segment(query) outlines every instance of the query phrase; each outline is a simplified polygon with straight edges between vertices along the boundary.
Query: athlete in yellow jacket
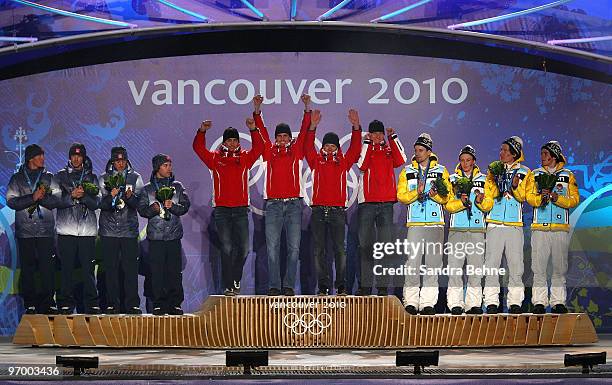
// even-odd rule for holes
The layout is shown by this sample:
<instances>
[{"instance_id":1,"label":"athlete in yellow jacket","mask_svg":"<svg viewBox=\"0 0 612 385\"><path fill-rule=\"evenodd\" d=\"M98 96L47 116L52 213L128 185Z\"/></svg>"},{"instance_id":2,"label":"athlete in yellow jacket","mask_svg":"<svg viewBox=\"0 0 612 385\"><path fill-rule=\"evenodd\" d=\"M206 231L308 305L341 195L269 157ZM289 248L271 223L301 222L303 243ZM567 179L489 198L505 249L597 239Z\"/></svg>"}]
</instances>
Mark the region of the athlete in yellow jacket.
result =
<instances>
[{"instance_id":1,"label":"athlete in yellow jacket","mask_svg":"<svg viewBox=\"0 0 612 385\"><path fill-rule=\"evenodd\" d=\"M550 304L553 313L566 313L566 278L569 241L569 209L577 206L580 198L576 181L573 173L564 167L566 162L560 144L555 141L550 141L541 146L541 157L542 167L536 169L529 173L526 180L526 200L533 208L533 216L531 244L532 252L533 290L532 302L534 306L533 312L539 314L545 313L546 307ZM547 270L548 260L552 254L552 269L550 293L550 299L548 295ZM554 181L554 185L545 185L544 178Z\"/></svg>"}]
</instances>

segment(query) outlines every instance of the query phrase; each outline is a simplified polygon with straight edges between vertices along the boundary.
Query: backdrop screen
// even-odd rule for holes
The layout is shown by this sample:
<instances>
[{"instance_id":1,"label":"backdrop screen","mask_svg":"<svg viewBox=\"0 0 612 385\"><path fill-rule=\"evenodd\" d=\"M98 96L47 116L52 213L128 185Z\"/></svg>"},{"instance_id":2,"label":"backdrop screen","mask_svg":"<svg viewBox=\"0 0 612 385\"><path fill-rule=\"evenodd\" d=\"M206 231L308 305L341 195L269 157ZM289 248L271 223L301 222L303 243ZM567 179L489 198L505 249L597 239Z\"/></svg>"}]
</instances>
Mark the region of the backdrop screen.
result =
<instances>
[{"instance_id":1,"label":"backdrop screen","mask_svg":"<svg viewBox=\"0 0 612 385\"><path fill-rule=\"evenodd\" d=\"M500 142L512 135L520 135L525 143L526 165L532 169L539 166L539 147L548 140L559 140L568 159L568 167L576 174L582 202L570 215L573 226L568 278L568 303L576 311L589 311L597 328L610 328L611 244L611 135L612 87L608 84L520 68L463 61L404 56L345 53L248 53L174 57L113 63L50 72L0 82L0 118L3 152L0 171L0 328L3 335L13 333L23 309L18 294L19 263L14 240L14 212L5 205L6 184L22 158L23 147L34 142L45 147L47 168L54 173L66 164L68 148L73 141L84 142L97 174L101 174L114 145L126 146L133 166L148 180L151 170L151 157L160 151L172 156L176 178L184 183L192 201L191 211L183 219L185 310L196 311L208 295L221 293L219 249L211 219L211 175L192 150L192 139L202 119L212 119L214 128L208 135L211 147L219 144L222 130L231 125L243 131L242 147L251 147L244 120L252 112L251 98L260 92L266 99L263 108L265 121L272 131L278 122L285 122L298 132L302 113L300 94L309 93L323 117L317 135L319 140L326 131L338 132L345 151L350 131L347 115L348 108L358 109L364 127L374 118L395 129L409 154L419 132L430 132L441 163L454 170L460 148L469 143L476 148L481 169L498 157ZM263 170L259 161L251 170L251 249L244 271L243 294L264 294L267 290L267 260L263 227ZM305 208L298 289L303 294L314 294L316 283L308 226L311 211ZM349 284L354 283L356 251L356 168L349 174L349 227L347 239ZM396 203L395 216L398 237L404 237L405 208ZM525 263L530 266L529 230L526 226ZM526 223L531 223L531 210L525 206ZM142 241L142 253L146 259L147 245ZM310 188L309 171L303 170ZM527 267L524 280L532 273Z\"/></svg>"}]
</instances>

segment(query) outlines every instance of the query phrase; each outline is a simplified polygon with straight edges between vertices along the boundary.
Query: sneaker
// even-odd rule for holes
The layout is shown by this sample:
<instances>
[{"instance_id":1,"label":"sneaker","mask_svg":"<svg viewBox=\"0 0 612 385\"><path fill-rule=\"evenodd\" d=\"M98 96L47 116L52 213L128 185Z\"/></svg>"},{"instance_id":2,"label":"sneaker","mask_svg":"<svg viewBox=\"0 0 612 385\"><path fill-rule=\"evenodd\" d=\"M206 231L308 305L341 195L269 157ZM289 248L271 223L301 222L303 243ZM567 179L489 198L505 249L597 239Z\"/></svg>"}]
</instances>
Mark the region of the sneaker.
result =
<instances>
[{"instance_id":1,"label":"sneaker","mask_svg":"<svg viewBox=\"0 0 612 385\"><path fill-rule=\"evenodd\" d=\"M59 314L57 307L53 306L51 306L47 308L42 314L51 315L55 315Z\"/></svg>"},{"instance_id":2,"label":"sneaker","mask_svg":"<svg viewBox=\"0 0 612 385\"><path fill-rule=\"evenodd\" d=\"M235 296L236 294L234 290L234 288L226 288L224 291L224 295L227 296Z\"/></svg>"},{"instance_id":3,"label":"sneaker","mask_svg":"<svg viewBox=\"0 0 612 385\"><path fill-rule=\"evenodd\" d=\"M85 314L96 315L101 313L101 311L100 307L96 306L92 306L94 307L87 308Z\"/></svg>"},{"instance_id":4,"label":"sneaker","mask_svg":"<svg viewBox=\"0 0 612 385\"><path fill-rule=\"evenodd\" d=\"M282 294L285 296L295 296L295 293L293 288L289 287L285 287L284 289L283 287Z\"/></svg>"},{"instance_id":5,"label":"sneaker","mask_svg":"<svg viewBox=\"0 0 612 385\"><path fill-rule=\"evenodd\" d=\"M522 312L522 311L521 307L518 305L515 304L510 306L509 311L510 314L521 314Z\"/></svg>"},{"instance_id":6,"label":"sneaker","mask_svg":"<svg viewBox=\"0 0 612 385\"><path fill-rule=\"evenodd\" d=\"M142 314L142 310L138 307L133 307L126 310L126 314L135 315L140 315Z\"/></svg>"},{"instance_id":7,"label":"sneaker","mask_svg":"<svg viewBox=\"0 0 612 385\"><path fill-rule=\"evenodd\" d=\"M153 310L152 314L158 316L164 315L167 313L160 307L155 307Z\"/></svg>"},{"instance_id":8,"label":"sneaker","mask_svg":"<svg viewBox=\"0 0 612 385\"><path fill-rule=\"evenodd\" d=\"M427 306L423 308L420 313L422 315L435 315L436 313L433 307L431 306Z\"/></svg>"},{"instance_id":9,"label":"sneaker","mask_svg":"<svg viewBox=\"0 0 612 385\"><path fill-rule=\"evenodd\" d=\"M552 307L551 312L557 314L563 314L568 313L568 311L567 307L563 304L557 304Z\"/></svg>"},{"instance_id":10,"label":"sneaker","mask_svg":"<svg viewBox=\"0 0 612 385\"><path fill-rule=\"evenodd\" d=\"M117 314L120 312L115 307L111 306L110 306L106 308L105 313L105 314L112 315Z\"/></svg>"},{"instance_id":11,"label":"sneaker","mask_svg":"<svg viewBox=\"0 0 612 385\"><path fill-rule=\"evenodd\" d=\"M483 314L483 312L482 307L479 307L475 306L466 311L466 314L474 315L478 315Z\"/></svg>"},{"instance_id":12,"label":"sneaker","mask_svg":"<svg viewBox=\"0 0 612 385\"><path fill-rule=\"evenodd\" d=\"M31 306L25 309L25 314L36 314L36 310L34 306Z\"/></svg>"},{"instance_id":13,"label":"sneaker","mask_svg":"<svg viewBox=\"0 0 612 385\"><path fill-rule=\"evenodd\" d=\"M544 305L542 304L537 304L533 307L532 312L534 314L544 314L546 313L546 309Z\"/></svg>"},{"instance_id":14,"label":"sneaker","mask_svg":"<svg viewBox=\"0 0 612 385\"><path fill-rule=\"evenodd\" d=\"M183 315L184 313L181 307L176 306L174 307L170 307L168 313L170 315Z\"/></svg>"},{"instance_id":15,"label":"sneaker","mask_svg":"<svg viewBox=\"0 0 612 385\"><path fill-rule=\"evenodd\" d=\"M239 295L240 293L240 281L234 281L234 291L235 295Z\"/></svg>"},{"instance_id":16,"label":"sneaker","mask_svg":"<svg viewBox=\"0 0 612 385\"><path fill-rule=\"evenodd\" d=\"M487 305L486 309L486 313L489 314L498 314L499 312L499 310L498 306L494 304L489 304L491 305Z\"/></svg>"},{"instance_id":17,"label":"sneaker","mask_svg":"<svg viewBox=\"0 0 612 385\"><path fill-rule=\"evenodd\" d=\"M341 286L337 288L336 293L337 296L347 296L348 294L348 292L344 286Z\"/></svg>"},{"instance_id":18,"label":"sneaker","mask_svg":"<svg viewBox=\"0 0 612 385\"><path fill-rule=\"evenodd\" d=\"M359 287L355 295L358 296L367 296L371 295L371 288Z\"/></svg>"},{"instance_id":19,"label":"sneaker","mask_svg":"<svg viewBox=\"0 0 612 385\"><path fill-rule=\"evenodd\" d=\"M327 296L329 293L329 289L328 289L324 287L322 288L320 288L317 294L319 296Z\"/></svg>"},{"instance_id":20,"label":"sneaker","mask_svg":"<svg viewBox=\"0 0 612 385\"><path fill-rule=\"evenodd\" d=\"M279 289L277 288L270 288L268 291L268 296L279 296L281 293Z\"/></svg>"},{"instance_id":21,"label":"sneaker","mask_svg":"<svg viewBox=\"0 0 612 385\"><path fill-rule=\"evenodd\" d=\"M454 315L462 315L464 311L464 309L463 308L459 306L456 306L451 309L451 314Z\"/></svg>"},{"instance_id":22,"label":"sneaker","mask_svg":"<svg viewBox=\"0 0 612 385\"><path fill-rule=\"evenodd\" d=\"M405 311L411 315L417 315L417 310L415 306L411 305L407 305L406 307L405 305Z\"/></svg>"},{"instance_id":23,"label":"sneaker","mask_svg":"<svg viewBox=\"0 0 612 385\"><path fill-rule=\"evenodd\" d=\"M69 315L73 313L73 309L72 308L67 306L64 306L59 309L59 314L65 315Z\"/></svg>"},{"instance_id":24,"label":"sneaker","mask_svg":"<svg viewBox=\"0 0 612 385\"><path fill-rule=\"evenodd\" d=\"M377 295L380 296L388 296L388 288L386 287L378 287L377 290Z\"/></svg>"}]
</instances>

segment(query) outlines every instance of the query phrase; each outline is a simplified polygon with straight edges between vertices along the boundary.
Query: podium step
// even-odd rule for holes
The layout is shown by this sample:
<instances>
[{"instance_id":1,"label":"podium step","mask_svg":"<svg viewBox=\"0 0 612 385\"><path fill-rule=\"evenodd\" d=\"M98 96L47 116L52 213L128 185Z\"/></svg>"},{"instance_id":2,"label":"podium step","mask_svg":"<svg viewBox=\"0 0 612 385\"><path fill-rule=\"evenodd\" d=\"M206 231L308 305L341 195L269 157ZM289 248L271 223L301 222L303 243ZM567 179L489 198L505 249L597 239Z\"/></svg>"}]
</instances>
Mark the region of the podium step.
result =
<instances>
[{"instance_id":1,"label":"podium step","mask_svg":"<svg viewBox=\"0 0 612 385\"><path fill-rule=\"evenodd\" d=\"M312 348L323 349L347 348L392 349L419 347L464 347L574 345L595 343L598 339L592 323L587 314L580 313L535 315L531 314L509 315L511 314L453 316L449 314L427 316L407 314L397 297L311 296L281 297L255 296L240 296L234 297L210 296L197 313L179 316L125 315L23 315L13 340L13 344L26 345L80 346L89 347L161 347L222 349L237 348Z\"/></svg>"}]
</instances>

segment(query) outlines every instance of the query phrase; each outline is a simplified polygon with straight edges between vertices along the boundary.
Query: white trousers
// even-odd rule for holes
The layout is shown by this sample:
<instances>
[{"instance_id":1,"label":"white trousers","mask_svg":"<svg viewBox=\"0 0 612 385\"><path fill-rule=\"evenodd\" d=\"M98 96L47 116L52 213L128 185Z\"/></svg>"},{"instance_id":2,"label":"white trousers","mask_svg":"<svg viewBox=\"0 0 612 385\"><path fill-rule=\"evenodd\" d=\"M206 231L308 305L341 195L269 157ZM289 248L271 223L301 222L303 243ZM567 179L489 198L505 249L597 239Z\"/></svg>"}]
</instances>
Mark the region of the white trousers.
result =
<instances>
[{"instance_id":1,"label":"white trousers","mask_svg":"<svg viewBox=\"0 0 612 385\"><path fill-rule=\"evenodd\" d=\"M508 226L494 226L488 225L486 233L486 241L485 264L485 268L498 268L501 266L502 256L505 254L508 270L506 274L508 278L508 285L507 306L516 305L521 306L524 296L524 286L522 278L524 270L523 252L524 236L522 227ZM500 290L499 275L487 275L485 278L485 286L483 292L485 305L495 305L499 306L499 296Z\"/></svg>"},{"instance_id":2,"label":"white trousers","mask_svg":"<svg viewBox=\"0 0 612 385\"><path fill-rule=\"evenodd\" d=\"M566 274L568 266L569 233L564 231L544 231L534 230L531 237L532 259L533 283L533 294L532 303L546 306L550 305L565 304L566 300ZM548 276L547 271L548 263L552 258L550 281L550 300L549 297L547 279Z\"/></svg>"},{"instance_id":3,"label":"white trousers","mask_svg":"<svg viewBox=\"0 0 612 385\"><path fill-rule=\"evenodd\" d=\"M448 265L451 272L455 269L463 269L465 263L473 266L481 270L484 260L485 234L476 232L458 231L449 230L448 242L451 248L448 257ZM467 309L474 307L482 307L482 275L472 274L467 276L467 288L465 291L465 303L464 300L464 284L462 275L451 274L449 276L447 292L447 300L449 309L456 307ZM471 253L466 253L467 249ZM466 245L472 245L467 248ZM480 247L476 247L478 243Z\"/></svg>"},{"instance_id":4,"label":"white trousers","mask_svg":"<svg viewBox=\"0 0 612 385\"><path fill-rule=\"evenodd\" d=\"M407 239L409 243L416 244L422 244L417 253L409 256L405 264L406 268L412 271L415 274L406 274L403 292L403 300L404 306L411 305L420 310L428 306L432 307L437 303L438 297L438 275L423 275L421 284L420 266L423 265L427 268L441 268L444 245L444 227L413 226L408 228L408 232Z\"/></svg>"}]
</instances>

